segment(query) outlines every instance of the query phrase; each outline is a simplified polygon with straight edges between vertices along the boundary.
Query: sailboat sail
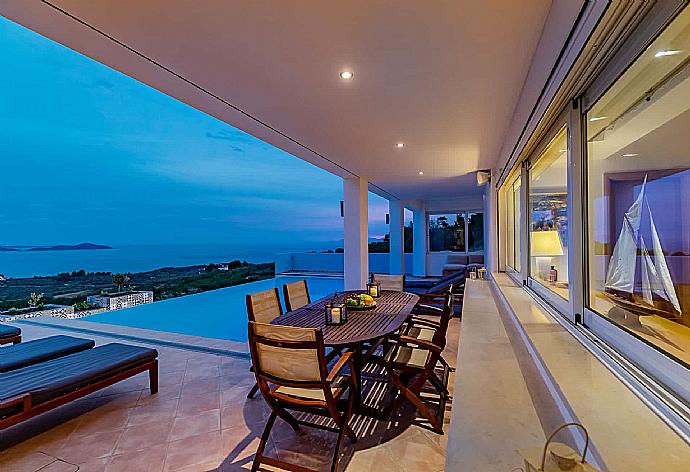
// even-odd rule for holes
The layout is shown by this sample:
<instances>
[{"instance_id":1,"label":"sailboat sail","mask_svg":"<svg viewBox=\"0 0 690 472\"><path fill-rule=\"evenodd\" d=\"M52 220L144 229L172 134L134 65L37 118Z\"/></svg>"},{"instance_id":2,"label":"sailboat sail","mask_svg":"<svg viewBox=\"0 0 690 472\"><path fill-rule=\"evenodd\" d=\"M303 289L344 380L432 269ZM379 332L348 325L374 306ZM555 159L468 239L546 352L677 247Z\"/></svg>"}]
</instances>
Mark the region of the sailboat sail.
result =
<instances>
[{"instance_id":1,"label":"sailboat sail","mask_svg":"<svg viewBox=\"0 0 690 472\"><path fill-rule=\"evenodd\" d=\"M656 289L655 293L661 297L669 301L678 312L681 313L681 309L670 274L665 258L658 234L651 213L651 209L649 209L649 215L650 215L652 239L654 254L655 271L658 275L662 287Z\"/></svg>"},{"instance_id":2,"label":"sailboat sail","mask_svg":"<svg viewBox=\"0 0 690 472\"><path fill-rule=\"evenodd\" d=\"M653 293L671 303L676 311L681 313L681 309L660 241L649 204L646 198L647 175L646 174L639 195L624 216L621 231L613 251L607 274L605 287L633 294L635 286L635 276L639 239L639 246L642 257L641 273L642 283L642 298L646 304L654 307ZM646 201L649 213L654 260L651 255L640 232L642 209Z\"/></svg>"},{"instance_id":3,"label":"sailboat sail","mask_svg":"<svg viewBox=\"0 0 690 472\"><path fill-rule=\"evenodd\" d=\"M646 303L653 306L652 286L650 280L650 272L652 275L652 280L658 279L655 268L643 239L641 237L641 250L643 257L643 262L641 267L642 279L642 288L643 298Z\"/></svg>"},{"instance_id":4,"label":"sailboat sail","mask_svg":"<svg viewBox=\"0 0 690 472\"><path fill-rule=\"evenodd\" d=\"M647 177L645 177L640 193L635 201L624 215L622 228L617 241L614 247L606 278L605 287L618 290L632 294L634 290L634 280L637 256L637 239L639 231Z\"/></svg>"}]
</instances>

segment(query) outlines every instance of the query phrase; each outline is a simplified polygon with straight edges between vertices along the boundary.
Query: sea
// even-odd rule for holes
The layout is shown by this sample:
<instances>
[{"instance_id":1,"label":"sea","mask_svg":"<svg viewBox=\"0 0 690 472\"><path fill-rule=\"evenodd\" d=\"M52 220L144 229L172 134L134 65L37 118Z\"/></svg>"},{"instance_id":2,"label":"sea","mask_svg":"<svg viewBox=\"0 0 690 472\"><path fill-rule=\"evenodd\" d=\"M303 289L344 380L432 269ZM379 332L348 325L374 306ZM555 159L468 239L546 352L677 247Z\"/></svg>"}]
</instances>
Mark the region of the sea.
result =
<instances>
[{"instance_id":1,"label":"sea","mask_svg":"<svg viewBox=\"0 0 690 472\"><path fill-rule=\"evenodd\" d=\"M130 273L146 271L164 267L176 267L225 262L237 259L255 263L274 262L277 254L293 252L318 251L342 247L342 241L319 241L317 242L299 242L289 245L265 245L245 246L233 244L169 244L111 245L113 249L52 251L34 251L0 252L0 274L13 278L30 277L37 275L54 275L61 272L71 272L83 269L88 272L97 272Z\"/></svg>"}]
</instances>

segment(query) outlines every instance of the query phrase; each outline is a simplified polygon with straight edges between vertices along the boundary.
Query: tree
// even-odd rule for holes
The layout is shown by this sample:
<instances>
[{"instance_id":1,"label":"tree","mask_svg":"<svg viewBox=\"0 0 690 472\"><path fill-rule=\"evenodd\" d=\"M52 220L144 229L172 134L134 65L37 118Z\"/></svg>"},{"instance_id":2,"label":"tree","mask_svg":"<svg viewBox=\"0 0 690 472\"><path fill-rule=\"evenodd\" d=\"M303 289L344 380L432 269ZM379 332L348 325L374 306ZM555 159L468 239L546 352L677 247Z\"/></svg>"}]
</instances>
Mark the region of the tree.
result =
<instances>
[{"instance_id":1,"label":"tree","mask_svg":"<svg viewBox=\"0 0 690 472\"><path fill-rule=\"evenodd\" d=\"M28 301L28 306L32 308L43 306L43 298L44 294L42 293L32 292Z\"/></svg>"},{"instance_id":2,"label":"tree","mask_svg":"<svg viewBox=\"0 0 690 472\"><path fill-rule=\"evenodd\" d=\"M121 290L121 287L129 282L129 278L126 274L119 273L115 274L114 274L112 279L114 284L118 285L118 294Z\"/></svg>"}]
</instances>

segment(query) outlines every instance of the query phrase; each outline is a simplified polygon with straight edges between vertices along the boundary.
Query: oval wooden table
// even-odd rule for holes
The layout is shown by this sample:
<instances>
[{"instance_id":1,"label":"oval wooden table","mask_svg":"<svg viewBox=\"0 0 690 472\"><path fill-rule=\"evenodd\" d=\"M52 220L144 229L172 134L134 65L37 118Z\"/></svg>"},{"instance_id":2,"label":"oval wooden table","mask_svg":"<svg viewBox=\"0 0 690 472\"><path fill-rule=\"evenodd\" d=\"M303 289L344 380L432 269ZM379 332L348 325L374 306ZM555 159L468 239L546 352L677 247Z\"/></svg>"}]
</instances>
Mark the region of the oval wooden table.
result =
<instances>
[{"instance_id":1,"label":"oval wooden table","mask_svg":"<svg viewBox=\"0 0 690 472\"><path fill-rule=\"evenodd\" d=\"M376 300L377 306L373 309L361 311L348 310L348 320L345 324L336 326L326 324L325 317L325 304L333 299L332 295L323 298L303 307L285 314L274 320L272 324L286 325L309 328L320 328L323 334L325 346L336 349L349 348L353 353L353 360L356 372L352 373L357 377L358 383L361 387L361 370L367 360L387 336L398 331L405 321L410 315L419 297L413 293L384 290ZM336 297L341 302L348 296L366 292L360 291L339 292ZM359 412L363 411L361 396L355 400L355 407ZM372 344L365 352L364 344Z\"/></svg>"}]
</instances>

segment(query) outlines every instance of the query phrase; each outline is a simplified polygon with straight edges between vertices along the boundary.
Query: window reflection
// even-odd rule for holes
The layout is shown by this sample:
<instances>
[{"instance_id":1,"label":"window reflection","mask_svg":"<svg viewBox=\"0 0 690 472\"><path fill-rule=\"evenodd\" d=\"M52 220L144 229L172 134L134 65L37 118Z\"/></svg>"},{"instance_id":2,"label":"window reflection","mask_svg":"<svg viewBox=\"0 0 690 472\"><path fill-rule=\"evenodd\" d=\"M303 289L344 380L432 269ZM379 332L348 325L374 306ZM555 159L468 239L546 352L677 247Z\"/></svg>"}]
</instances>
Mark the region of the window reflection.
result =
<instances>
[{"instance_id":1,"label":"window reflection","mask_svg":"<svg viewBox=\"0 0 690 472\"><path fill-rule=\"evenodd\" d=\"M690 127L690 9L685 9L587 114L588 158L588 208L589 222L588 247L590 290L588 303L592 309L684 361L690 364L690 226L690 147L687 140L687 131ZM678 52L671 55L660 53L671 50Z\"/></svg>"},{"instance_id":2,"label":"window reflection","mask_svg":"<svg viewBox=\"0 0 690 472\"><path fill-rule=\"evenodd\" d=\"M529 172L530 244L530 276L565 299L568 298L568 259L567 254L568 246L567 231L568 225L567 202L567 141L565 127L560 131L530 168Z\"/></svg>"}]
</instances>

